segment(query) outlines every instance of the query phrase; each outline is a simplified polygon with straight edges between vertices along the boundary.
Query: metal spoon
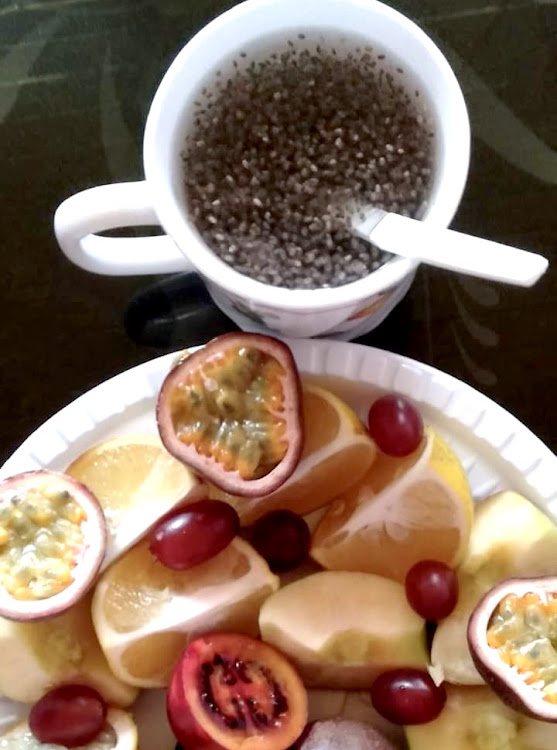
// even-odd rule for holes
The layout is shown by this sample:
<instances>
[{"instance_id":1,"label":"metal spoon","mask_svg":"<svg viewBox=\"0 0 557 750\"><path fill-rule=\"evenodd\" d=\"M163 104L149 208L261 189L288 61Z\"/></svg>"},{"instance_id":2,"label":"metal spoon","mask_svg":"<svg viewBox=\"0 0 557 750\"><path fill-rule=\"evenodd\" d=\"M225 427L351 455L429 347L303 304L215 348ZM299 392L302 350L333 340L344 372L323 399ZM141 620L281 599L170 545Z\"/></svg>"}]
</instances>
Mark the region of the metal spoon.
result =
<instances>
[{"instance_id":1,"label":"metal spoon","mask_svg":"<svg viewBox=\"0 0 557 750\"><path fill-rule=\"evenodd\" d=\"M355 214L352 223L354 232L383 250L393 254L415 259L428 264L462 273L525 287L529 287L536 283L548 267L548 260L543 256L499 243L458 232L375 208L368 208Z\"/></svg>"}]
</instances>

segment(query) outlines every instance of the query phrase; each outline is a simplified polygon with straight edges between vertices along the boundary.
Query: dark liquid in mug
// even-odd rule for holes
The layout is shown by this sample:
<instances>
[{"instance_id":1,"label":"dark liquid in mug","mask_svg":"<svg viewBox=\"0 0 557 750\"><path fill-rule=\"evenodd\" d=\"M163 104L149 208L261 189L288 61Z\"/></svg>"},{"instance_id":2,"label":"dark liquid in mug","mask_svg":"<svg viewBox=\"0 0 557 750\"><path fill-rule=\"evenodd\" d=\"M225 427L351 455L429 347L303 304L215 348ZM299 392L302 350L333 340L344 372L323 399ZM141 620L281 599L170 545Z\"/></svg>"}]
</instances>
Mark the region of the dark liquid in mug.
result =
<instances>
[{"instance_id":1,"label":"dark liquid in mug","mask_svg":"<svg viewBox=\"0 0 557 750\"><path fill-rule=\"evenodd\" d=\"M256 47L242 49L219 69L211 72L196 101L192 128L186 139L182 156L187 211L204 240L223 261L242 273L267 284L295 289L308 289L339 286L363 278L388 260L390 256L355 236L350 229L350 218L359 207L372 206L418 218L426 203L431 184L435 148L433 118L425 96L392 57L371 46L365 39L300 30L285 37L271 37L259 41Z\"/></svg>"}]
</instances>

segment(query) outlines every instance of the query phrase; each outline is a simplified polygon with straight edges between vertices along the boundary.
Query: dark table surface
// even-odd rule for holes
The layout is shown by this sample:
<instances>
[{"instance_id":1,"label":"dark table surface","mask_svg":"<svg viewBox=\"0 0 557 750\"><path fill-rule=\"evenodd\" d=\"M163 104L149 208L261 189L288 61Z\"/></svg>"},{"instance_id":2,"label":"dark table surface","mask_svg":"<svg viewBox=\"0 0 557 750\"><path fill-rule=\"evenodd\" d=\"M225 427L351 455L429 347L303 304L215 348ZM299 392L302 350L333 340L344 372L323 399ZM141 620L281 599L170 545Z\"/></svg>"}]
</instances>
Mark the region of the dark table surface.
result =
<instances>
[{"instance_id":1,"label":"dark table surface","mask_svg":"<svg viewBox=\"0 0 557 750\"><path fill-rule=\"evenodd\" d=\"M0 462L47 417L94 385L116 373L162 353L200 342L234 325L209 307L203 289L192 278L156 277L113 278L91 275L70 264L59 250L52 232L52 214L62 199L79 190L102 183L142 178L141 150L142 132L150 101L167 66L189 37L212 17L235 3L224 0L0 0L0 116L2 248L0 252L2 385L0 405ZM521 290L421 267L410 293L378 329L360 340L364 343L403 353L446 371L470 383L514 413L555 451L557 447L557 319L554 312L557 272L557 2L550 0L394 0L393 5L418 22L437 42L456 70L466 98L472 123L473 145L469 182L453 228L542 252L550 259L550 269L535 289Z\"/></svg>"}]
</instances>

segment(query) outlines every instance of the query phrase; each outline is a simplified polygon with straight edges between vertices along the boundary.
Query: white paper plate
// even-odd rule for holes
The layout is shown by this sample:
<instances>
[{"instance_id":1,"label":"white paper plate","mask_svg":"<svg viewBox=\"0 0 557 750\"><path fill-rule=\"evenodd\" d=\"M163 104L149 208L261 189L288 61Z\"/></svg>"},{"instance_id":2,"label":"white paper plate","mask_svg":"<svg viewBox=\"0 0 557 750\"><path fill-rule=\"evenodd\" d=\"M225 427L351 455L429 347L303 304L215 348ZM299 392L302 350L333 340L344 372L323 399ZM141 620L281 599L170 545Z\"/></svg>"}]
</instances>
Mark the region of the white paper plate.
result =
<instances>
[{"instance_id":1,"label":"white paper plate","mask_svg":"<svg viewBox=\"0 0 557 750\"><path fill-rule=\"evenodd\" d=\"M370 385L370 389L394 390L411 398L419 407L425 419L435 427L459 455L467 472L474 497L480 499L496 491L512 489L524 495L557 521L557 457L522 423L491 400L457 379L426 365L395 354L355 344L322 340L288 340L301 372L340 377ZM147 362L110 379L78 398L39 427L0 468L0 478L31 469L44 468L63 470L85 449L110 437L137 432L156 432L154 405L161 384L175 356L171 354ZM174 744L167 733L164 740L155 732L153 742L142 742L141 750L173 750ZM361 391L351 394L349 399L362 418L366 417L370 396ZM0 700L0 727L14 715L14 705ZM144 695L141 712L144 719L149 702ZM148 723L154 728L152 713Z\"/></svg>"}]
</instances>

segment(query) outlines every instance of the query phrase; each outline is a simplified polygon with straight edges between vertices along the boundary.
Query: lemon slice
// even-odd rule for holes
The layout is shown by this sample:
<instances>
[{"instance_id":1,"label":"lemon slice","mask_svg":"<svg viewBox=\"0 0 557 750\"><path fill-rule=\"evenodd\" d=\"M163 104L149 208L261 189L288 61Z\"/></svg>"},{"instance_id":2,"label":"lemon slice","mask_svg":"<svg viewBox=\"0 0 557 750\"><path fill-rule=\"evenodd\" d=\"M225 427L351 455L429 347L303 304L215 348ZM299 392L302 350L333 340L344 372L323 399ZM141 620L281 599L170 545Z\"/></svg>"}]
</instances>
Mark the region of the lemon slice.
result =
<instances>
[{"instance_id":1,"label":"lemon slice","mask_svg":"<svg viewBox=\"0 0 557 750\"><path fill-rule=\"evenodd\" d=\"M259 609L266 598L278 588L279 579L271 573L265 561L243 540L235 538L230 545L213 558L189 570L175 571L161 565L151 554L146 540L139 543L111 566L100 578L95 591L92 608L93 621L101 645L114 674L128 684L148 688L166 686L177 659L191 638L209 630L231 631L257 636Z\"/></svg>"},{"instance_id":2,"label":"lemon slice","mask_svg":"<svg viewBox=\"0 0 557 750\"><path fill-rule=\"evenodd\" d=\"M107 567L113 560L136 542L154 522L181 500L198 481L190 469L170 455L157 437L150 435L129 435L104 442L86 451L69 466L66 473L86 485L98 500L106 517L108 537L103 569Z\"/></svg>"},{"instance_id":3,"label":"lemon slice","mask_svg":"<svg viewBox=\"0 0 557 750\"><path fill-rule=\"evenodd\" d=\"M137 750L137 730L131 715L119 709L111 708L107 712L106 726L94 741L76 750ZM12 728L5 734L0 737L0 749L5 750L64 750L63 746L56 744L38 742L30 731L27 721L22 721Z\"/></svg>"},{"instance_id":4,"label":"lemon slice","mask_svg":"<svg viewBox=\"0 0 557 750\"><path fill-rule=\"evenodd\" d=\"M319 524L313 536L311 556L327 569L369 572L403 581L410 567L422 559L435 559L454 567L462 560L466 552L473 518L473 503L465 472L456 455L430 427L421 446L413 455L401 460L381 455L360 484L335 500Z\"/></svg>"},{"instance_id":5,"label":"lemon slice","mask_svg":"<svg viewBox=\"0 0 557 750\"><path fill-rule=\"evenodd\" d=\"M265 514L276 509L289 509L301 515L308 514L330 502L336 496L352 487L366 474L376 457L377 449L357 415L346 403L329 391L308 381L303 381L303 404L305 436L302 456L292 476L276 491L263 497L253 499L229 495L211 487L211 496L231 503L239 514L242 524L249 525Z\"/></svg>"},{"instance_id":6,"label":"lemon slice","mask_svg":"<svg viewBox=\"0 0 557 750\"><path fill-rule=\"evenodd\" d=\"M56 617L29 622L17 622L0 618L0 693L14 701L32 704L53 687L62 683L77 683L89 685L97 690L109 704L126 707L133 702L137 694L137 690L119 680L111 671L97 641L91 618L91 594L87 594L80 602Z\"/></svg>"}]
</instances>

